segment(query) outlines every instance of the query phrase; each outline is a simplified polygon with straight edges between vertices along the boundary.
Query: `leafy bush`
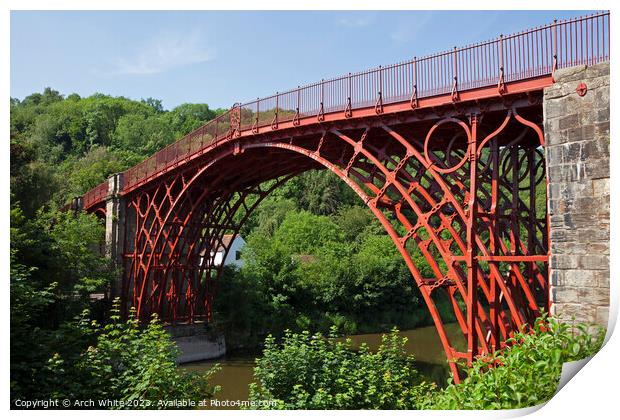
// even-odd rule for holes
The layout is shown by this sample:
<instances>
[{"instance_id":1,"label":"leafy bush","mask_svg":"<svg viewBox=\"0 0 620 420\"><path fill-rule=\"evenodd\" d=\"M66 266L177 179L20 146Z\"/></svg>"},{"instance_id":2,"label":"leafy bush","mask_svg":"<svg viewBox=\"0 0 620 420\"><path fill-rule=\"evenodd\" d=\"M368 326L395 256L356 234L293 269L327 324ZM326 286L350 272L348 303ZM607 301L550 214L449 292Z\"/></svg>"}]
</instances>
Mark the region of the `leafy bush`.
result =
<instances>
[{"instance_id":1,"label":"leafy bush","mask_svg":"<svg viewBox=\"0 0 620 420\"><path fill-rule=\"evenodd\" d=\"M68 362L73 363L92 340L92 336L83 335L73 319L89 306L92 313L102 318L103 308L102 301L92 304L88 298L89 293L104 291L115 273L110 267L110 261L100 254L99 249L103 235L103 226L95 216L82 214L75 217L69 213L37 211L35 218L26 218L19 207L13 207L11 212L10 327L11 397L32 399L47 398L55 383L47 367L48 361L55 353L61 354Z\"/></svg>"},{"instance_id":2,"label":"leafy bush","mask_svg":"<svg viewBox=\"0 0 620 420\"><path fill-rule=\"evenodd\" d=\"M217 369L212 369L206 373L189 372L177 368L176 361L178 349L155 316L145 328L140 328L138 321L132 315L128 321L121 320L119 313L118 302L116 302L109 323L102 327L94 321L89 322L85 316L78 322L83 336L96 336L96 343L88 347L73 364L68 363L57 353L49 360L47 368L55 383L49 391L51 397L76 399L113 400L122 401L127 404L127 408L165 408L157 406L159 401L183 399L198 401L212 397L218 388L209 385L209 378ZM140 401L150 401L151 405L132 404Z\"/></svg>"},{"instance_id":3,"label":"leafy bush","mask_svg":"<svg viewBox=\"0 0 620 420\"><path fill-rule=\"evenodd\" d=\"M35 326L39 320L44 318L47 310L55 301L54 291L58 284L52 283L49 287L39 288L32 284L30 277L34 269L15 262L15 250L11 249L10 262L10 303L11 307L10 322L10 390L12 399L19 397L31 397L38 393L44 376L42 372L49 354L46 342L50 334L45 330Z\"/></svg>"},{"instance_id":4,"label":"leafy bush","mask_svg":"<svg viewBox=\"0 0 620 420\"><path fill-rule=\"evenodd\" d=\"M438 409L512 409L532 406L548 401L554 394L558 385L563 363L582 359L596 353L601 346L604 338L604 329L583 324L572 325L560 322L553 318L539 318L531 332L520 332L509 340L513 345L502 352L497 352L489 357L482 357L475 361L472 367L468 369L466 378L459 385L451 384L443 390L435 394L429 402L429 408ZM494 360L496 366L489 369L489 360Z\"/></svg>"},{"instance_id":5,"label":"leafy bush","mask_svg":"<svg viewBox=\"0 0 620 420\"><path fill-rule=\"evenodd\" d=\"M143 399L152 400L186 398L196 400L210 397L214 390L208 383L209 375L186 374L176 368L176 347L161 325L156 320L145 328L139 327L136 321L120 321L117 308L113 311L110 321L103 327L88 318L93 314L104 320L102 307L91 303L88 298L89 293L104 291L115 274L110 268L110 261L99 253L104 228L94 215L37 211L35 218L27 219L19 208L11 208L11 268L10 272L11 326L10 388L12 400L21 399L33 400L50 398L132 400Z\"/></svg>"},{"instance_id":6,"label":"leafy bush","mask_svg":"<svg viewBox=\"0 0 620 420\"><path fill-rule=\"evenodd\" d=\"M42 288L54 282L58 285L58 298L63 300L61 314L68 314L70 319L85 307L90 293L104 292L117 273L111 269L111 261L101 253L105 228L101 220L94 215L82 213L75 215L70 212L50 211L38 210L34 218L26 218L19 207L12 207L11 212L11 248L14 254L15 262L32 268L30 283ZM74 311L69 311L70 300ZM50 313L45 315L50 318Z\"/></svg>"},{"instance_id":7,"label":"leafy bush","mask_svg":"<svg viewBox=\"0 0 620 420\"><path fill-rule=\"evenodd\" d=\"M266 339L263 358L258 359L254 372L258 382L250 385L250 399L254 401L265 400L275 400L278 405L264 408L296 409L416 409L419 401L424 401L433 386L425 382L414 366L414 358L405 354L404 345L407 339L399 337L395 329L391 334L383 336L382 344L376 353L371 353L365 344L357 351L352 349L350 339L343 342L334 340L335 329L332 329L332 337L328 339L319 334L313 335L306 331L299 333L286 332L280 346L271 335Z\"/></svg>"},{"instance_id":8,"label":"leafy bush","mask_svg":"<svg viewBox=\"0 0 620 420\"><path fill-rule=\"evenodd\" d=\"M441 389L424 381L415 368L413 357L406 354L403 346L407 339L398 337L396 329L383 337L382 345L375 354L370 353L367 346L363 345L358 352L351 349L350 340L339 342L306 332L299 334L287 332L279 345L272 336L267 338L263 357L258 359L254 374L259 383L250 384L250 400L274 400L278 409L512 409L532 406L548 401L556 391L563 363L588 357L599 350L604 337L604 329L583 324L569 325L552 318L543 317L538 319L531 331L517 333L510 341L512 345L499 352L478 358L471 368L464 368L467 376L456 386L451 377L447 388Z\"/></svg>"}]
</instances>

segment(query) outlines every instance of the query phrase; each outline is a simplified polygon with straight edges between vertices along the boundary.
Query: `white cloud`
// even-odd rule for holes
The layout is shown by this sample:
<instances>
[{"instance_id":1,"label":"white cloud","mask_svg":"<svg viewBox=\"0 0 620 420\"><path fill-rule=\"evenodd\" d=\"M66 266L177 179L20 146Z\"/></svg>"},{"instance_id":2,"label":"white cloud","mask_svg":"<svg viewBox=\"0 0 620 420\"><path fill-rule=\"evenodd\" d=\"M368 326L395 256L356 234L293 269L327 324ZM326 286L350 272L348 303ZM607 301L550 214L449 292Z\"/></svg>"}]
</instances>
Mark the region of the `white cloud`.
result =
<instances>
[{"instance_id":1,"label":"white cloud","mask_svg":"<svg viewBox=\"0 0 620 420\"><path fill-rule=\"evenodd\" d=\"M338 25L352 28L359 27L363 27L369 25L372 19L368 16L350 16L341 18L337 21Z\"/></svg>"},{"instance_id":2,"label":"white cloud","mask_svg":"<svg viewBox=\"0 0 620 420\"><path fill-rule=\"evenodd\" d=\"M112 65L111 74L134 75L141 75L161 73L171 69L208 61L215 58L215 49L206 42L206 36L198 30L181 33L170 33L160 34L131 56L118 57Z\"/></svg>"},{"instance_id":3,"label":"white cloud","mask_svg":"<svg viewBox=\"0 0 620 420\"><path fill-rule=\"evenodd\" d=\"M427 11L425 12L420 12L416 13L416 17L398 21L393 31L391 31L389 35L392 40L398 42L407 42L412 40L423 30L430 20L432 16L432 12Z\"/></svg>"}]
</instances>

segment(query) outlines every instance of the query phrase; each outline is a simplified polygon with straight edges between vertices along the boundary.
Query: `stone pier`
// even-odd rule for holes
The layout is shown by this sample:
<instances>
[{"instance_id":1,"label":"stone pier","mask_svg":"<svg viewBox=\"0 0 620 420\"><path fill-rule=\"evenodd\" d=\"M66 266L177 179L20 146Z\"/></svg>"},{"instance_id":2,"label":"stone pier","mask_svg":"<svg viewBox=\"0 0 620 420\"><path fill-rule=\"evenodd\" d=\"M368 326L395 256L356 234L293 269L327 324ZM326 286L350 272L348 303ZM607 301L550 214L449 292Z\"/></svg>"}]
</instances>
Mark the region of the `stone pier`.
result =
<instances>
[{"instance_id":1,"label":"stone pier","mask_svg":"<svg viewBox=\"0 0 620 420\"><path fill-rule=\"evenodd\" d=\"M198 324L166 326L166 329L179 347L180 353L177 359L177 363L185 363L204 360L215 359L226 355L226 346L224 336L220 333L208 330L204 323L196 323Z\"/></svg>"},{"instance_id":2,"label":"stone pier","mask_svg":"<svg viewBox=\"0 0 620 420\"><path fill-rule=\"evenodd\" d=\"M581 66L558 70L555 74L555 84L545 90L543 104L546 159L548 175L548 201L550 217L550 248L551 313L565 319L570 319L574 316L577 321L594 322L606 326L608 321L610 288L609 253L609 219L610 175L609 171L610 117L609 62L592 66Z\"/></svg>"},{"instance_id":3,"label":"stone pier","mask_svg":"<svg viewBox=\"0 0 620 420\"><path fill-rule=\"evenodd\" d=\"M124 200L120 195L123 185L123 173L112 175L108 180L108 196L106 200L105 240L106 242L106 255L112 260L116 267L122 267L123 261L123 252L125 232L125 209ZM114 297L120 296L121 286L121 276L119 275L116 280L111 286L110 294Z\"/></svg>"}]
</instances>

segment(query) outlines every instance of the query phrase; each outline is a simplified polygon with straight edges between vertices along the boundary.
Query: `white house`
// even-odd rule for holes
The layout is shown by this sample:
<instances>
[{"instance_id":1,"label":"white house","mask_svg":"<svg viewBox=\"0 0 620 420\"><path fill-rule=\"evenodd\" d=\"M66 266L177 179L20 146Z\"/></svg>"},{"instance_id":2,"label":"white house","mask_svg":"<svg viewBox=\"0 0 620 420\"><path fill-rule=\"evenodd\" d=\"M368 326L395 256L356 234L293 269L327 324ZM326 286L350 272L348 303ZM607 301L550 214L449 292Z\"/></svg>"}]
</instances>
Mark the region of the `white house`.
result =
<instances>
[{"instance_id":1,"label":"white house","mask_svg":"<svg viewBox=\"0 0 620 420\"><path fill-rule=\"evenodd\" d=\"M243 266L243 262L241 254L241 250L246 243L242 237L238 235L233 238L233 234L225 234L222 239L222 242L216 250L211 252L211 257L214 258L214 266L220 266L222 263L226 249L229 248L228 253L224 262L224 266L234 265L239 268ZM203 257L201 255L201 266Z\"/></svg>"}]
</instances>

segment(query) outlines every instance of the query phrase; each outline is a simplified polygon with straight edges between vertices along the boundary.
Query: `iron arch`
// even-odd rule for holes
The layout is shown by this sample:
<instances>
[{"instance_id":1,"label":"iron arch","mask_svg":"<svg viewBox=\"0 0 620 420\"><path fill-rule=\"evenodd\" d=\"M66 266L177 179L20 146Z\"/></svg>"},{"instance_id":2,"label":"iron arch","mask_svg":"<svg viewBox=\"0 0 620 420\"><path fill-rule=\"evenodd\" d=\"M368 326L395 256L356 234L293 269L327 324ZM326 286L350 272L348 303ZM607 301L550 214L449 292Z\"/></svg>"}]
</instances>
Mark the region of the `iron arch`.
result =
<instances>
[{"instance_id":1,"label":"iron arch","mask_svg":"<svg viewBox=\"0 0 620 420\"><path fill-rule=\"evenodd\" d=\"M178 174L151 190L133 193L131 201L137 223L134 253L129 257L132 274L126 277L124 292L142 313L163 310L162 302L173 299L186 301L184 315L172 310L163 315L173 321L194 321L199 315L210 317L213 290L209 290L209 279L221 276L221 269L214 269L213 257L196 260L196 255L221 245L224 232L236 234L253 209L278 185L298 173L319 166L331 171L349 186L373 212L403 257L429 309L454 375L458 378L457 359L470 361L477 355L501 348L512 332L531 321L539 314L540 297L546 294L546 221L537 219L531 202L526 204L520 190L524 188L532 195L544 179L544 163L535 156L543 140L536 125L510 110L504 118L497 118L497 127L487 128L488 136L477 140L478 119L440 120L431 127L423 144L403 127L381 125L342 132L336 129L327 129L319 136L290 137L287 141L266 141L258 135L253 141L224 143L207 163ZM258 178L235 176L235 166L216 168L216 164L263 149L280 150L300 156L312 163L299 166L277 162L270 168L276 181L270 190L260 190ZM435 302L439 290L445 290L457 322L469 345L466 352L453 347ZM429 144L432 133L447 122L452 122L468 133L466 144L454 148L454 134L448 143ZM424 278L409 252L412 243L421 250L433 273L433 278ZM429 147L459 164L442 169L429 157ZM534 135L515 136L507 129L519 124L533 130ZM524 220L531 224L526 241L518 236ZM457 156L449 156L439 150L447 145ZM249 206L245 199L253 195L257 197ZM527 282L526 278L539 278L539 283ZM194 279L206 276L207 280L202 284ZM504 234L510 235L510 243L505 242ZM530 183L523 187L525 177ZM128 287L132 281L133 294Z\"/></svg>"}]
</instances>

